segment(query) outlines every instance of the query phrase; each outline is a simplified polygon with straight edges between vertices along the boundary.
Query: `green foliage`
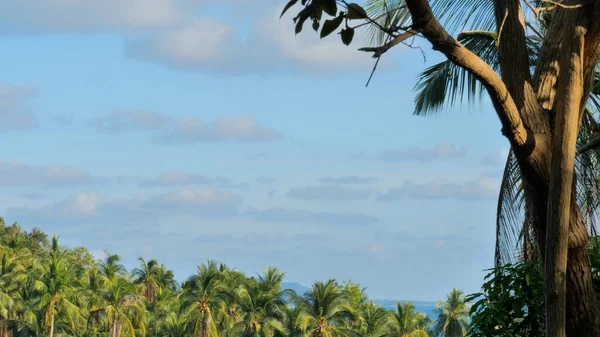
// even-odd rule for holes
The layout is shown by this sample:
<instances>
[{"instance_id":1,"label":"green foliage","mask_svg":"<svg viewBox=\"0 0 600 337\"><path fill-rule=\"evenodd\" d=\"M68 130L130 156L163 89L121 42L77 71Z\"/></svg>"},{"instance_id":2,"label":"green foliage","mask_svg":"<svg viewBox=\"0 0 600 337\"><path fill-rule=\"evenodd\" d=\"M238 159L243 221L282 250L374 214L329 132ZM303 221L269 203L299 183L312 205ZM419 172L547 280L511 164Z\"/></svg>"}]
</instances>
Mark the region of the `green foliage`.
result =
<instances>
[{"instance_id":1,"label":"green foliage","mask_svg":"<svg viewBox=\"0 0 600 337\"><path fill-rule=\"evenodd\" d=\"M362 307L367 303L367 299L366 288L362 288L359 284L355 283L350 280L342 282L343 290L343 294L346 298L350 306L356 310L358 310Z\"/></svg>"},{"instance_id":2,"label":"green foliage","mask_svg":"<svg viewBox=\"0 0 600 337\"><path fill-rule=\"evenodd\" d=\"M128 272L118 255L106 252L105 258L97 260L83 247L71 249L60 246L57 237L49 241L42 231L25 232L16 224L7 227L0 217L0 335L5 336L10 332L13 337L49 337L52 330L57 337L323 337L405 337L392 334L399 331L391 313L369 302L364 289L350 281L339 284L334 280L314 283L309 292L302 296L282 287L285 274L272 266L255 277L250 277L225 265L210 260L200 265L195 273L179 287L172 272L157 260L140 258L138 267ZM425 318L425 314L413 312L416 317ZM428 335L411 334L410 337L424 337Z\"/></svg>"},{"instance_id":3,"label":"green foliage","mask_svg":"<svg viewBox=\"0 0 600 337\"><path fill-rule=\"evenodd\" d=\"M320 35L321 38L327 37L338 29L345 21L345 27L341 29L339 33L342 43L348 46L353 40L355 34L355 30L360 24L354 27L350 25L350 20L368 20L369 17L367 11L360 5L356 3L348 3L344 1L339 2L344 6L338 14L338 2L335 0L304 0L300 2L304 6L293 19L295 26L295 34L302 32L304 24L307 20L312 19L312 27L317 33L321 28ZM291 8L298 3L298 0L290 0L284 7L280 16L281 17ZM323 13L332 18L330 19L323 19Z\"/></svg>"},{"instance_id":4,"label":"green foliage","mask_svg":"<svg viewBox=\"0 0 600 337\"><path fill-rule=\"evenodd\" d=\"M482 287L482 292L470 296L469 300L474 302L471 309L471 322L469 336L476 337L531 337L544 335L544 284L540 262L535 262L501 266L492 270L485 278L485 282Z\"/></svg>"},{"instance_id":5,"label":"green foliage","mask_svg":"<svg viewBox=\"0 0 600 337\"><path fill-rule=\"evenodd\" d=\"M404 303L398 303L396 311L392 314L392 322L391 333L393 336L412 337L427 337L432 322L425 314L416 311L414 305L409 302Z\"/></svg>"}]
</instances>

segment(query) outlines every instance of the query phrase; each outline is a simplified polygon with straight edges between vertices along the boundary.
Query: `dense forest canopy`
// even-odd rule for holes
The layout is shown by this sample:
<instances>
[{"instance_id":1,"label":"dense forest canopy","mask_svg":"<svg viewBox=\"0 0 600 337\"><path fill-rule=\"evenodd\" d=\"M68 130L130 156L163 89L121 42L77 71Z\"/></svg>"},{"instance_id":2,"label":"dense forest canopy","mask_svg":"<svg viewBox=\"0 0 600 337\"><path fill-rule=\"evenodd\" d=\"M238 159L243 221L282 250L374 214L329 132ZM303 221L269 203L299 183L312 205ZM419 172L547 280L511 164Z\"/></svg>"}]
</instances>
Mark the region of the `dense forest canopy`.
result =
<instances>
[{"instance_id":1,"label":"dense forest canopy","mask_svg":"<svg viewBox=\"0 0 600 337\"><path fill-rule=\"evenodd\" d=\"M68 248L61 246L57 237L50 238L37 228L27 232L17 224L7 225L0 219L0 337L68 336L95 337L147 336L174 337L194 336L203 337L380 337L463 336L467 330L469 307L462 292L454 289L448 296L448 302L439 302L434 312L435 320L419 311L409 302L398 302L393 311L385 309L368 298L365 289L352 281L338 282L334 279L316 282L303 294L283 287L284 274L272 266L256 276L249 276L226 265L211 261L199 265L196 273L180 284L168 268L154 259L139 258L139 266L129 271L123 265L118 255L107 253L103 259L97 259L84 247Z\"/></svg>"}]
</instances>

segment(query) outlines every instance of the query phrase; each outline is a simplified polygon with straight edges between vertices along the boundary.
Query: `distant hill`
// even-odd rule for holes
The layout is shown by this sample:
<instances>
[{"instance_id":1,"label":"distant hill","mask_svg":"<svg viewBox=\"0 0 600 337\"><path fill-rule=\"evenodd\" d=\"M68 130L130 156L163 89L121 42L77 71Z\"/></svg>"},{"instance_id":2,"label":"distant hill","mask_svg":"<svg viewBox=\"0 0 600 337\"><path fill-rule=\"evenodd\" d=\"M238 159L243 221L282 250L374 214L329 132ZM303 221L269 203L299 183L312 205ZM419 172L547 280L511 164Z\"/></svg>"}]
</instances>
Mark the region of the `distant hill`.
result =
<instances>
[{"instance_id":1,"label":"distant hill","mask_svg":"<svg viewBox=\"0 0 600 337\"><path fill-rule=\"evenodd\" d=\"M304 286L298 283L292 282L283 282L282 284L284 289L290 289L295 291L298 295L302 295L308 291L309 289L309 287Z\"/></svg>"},{"instance_id":2,"label":"distant hill","mask_svg":"<svg viewBox=\"0 0 600 337\"><path fill-rule=\"evenodd\" d=\"M436 303L429 301L409 301L414 304L417 311L423 312L433 318L433 311L435 308ZM310 288L295 282L284 282L283 285L284 288L294 290L297 294L301 295L307 292ZM390 310L395 310L398 300L383 299L376 299L372 301L380 305L384 308ZM400 300L403 303L407 301Z\"/></svg>"}]
</instances>

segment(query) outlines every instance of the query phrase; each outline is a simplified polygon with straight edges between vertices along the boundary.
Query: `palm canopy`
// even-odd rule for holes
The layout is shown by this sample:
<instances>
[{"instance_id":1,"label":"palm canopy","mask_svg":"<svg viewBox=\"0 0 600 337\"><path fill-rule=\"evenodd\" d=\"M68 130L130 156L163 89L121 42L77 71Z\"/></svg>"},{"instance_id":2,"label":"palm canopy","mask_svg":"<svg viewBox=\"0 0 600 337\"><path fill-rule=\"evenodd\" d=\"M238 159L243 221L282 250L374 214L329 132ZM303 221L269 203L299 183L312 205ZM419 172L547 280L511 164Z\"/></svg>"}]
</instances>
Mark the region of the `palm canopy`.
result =
<instances>
[{"instance_id":1,"label":"palm canopy","mask_svg":"<svg viewBox=\"0 0 600 337\"><path fill-rule=\"evenodd\" d=\"M361 314L361 324L358 329L358 335L361 337L386 337L390 336L390 322L392 322L392 317L389 311L373 303L367 303L364 308Z\"/></svg>"},{"instance_id":2,"label":"palm canopy","mask_svg":"<svg viewBox=\"0 0 600 337\"><path fill-rule=\"evenodd\" d=\"M437 303L434 312L438 317L434 322L432 328L432 336L438 337L462 337L466 335L468 324L468 320L470 309L465 299L463 292L456 289L453 289L448 295L446 301L440 302Z\"/></svg>"},{"instance_id":3,"label":"palm canopy","mask_svg":"<svg viewBox=\"0 0 600 337\"><path fill-rule=\"evenodd\" d=\"M347 329L338 324L346 320L354 320L356 316L355 312L347 303L341 288L334 279L323 282L316 282L308 292L303 296L293 295L292 300L296 306L300 307L305 311L305 315L302 329L306 331L308 336L315 337L334 337L347 336L353 333L351 329Z\"/></svg>"},{"instance_id":4,"label":"palm canopy","mask_svg":"<svg viewBox=\"0 0 600 337\"><path fill-rule=\"evenodd\" d=\"M526 216L527 204L524 196L520 169L511 151L507 156L497 208L496 263L500 265L534 257L537 251L536 247L535 232ZM500 72L497 43L496 25L493 0L430 0L435 15L451 34L456 35L458 41L492 67L496 72ZM600 136L597 122L600 117L600 63L596 68L592 93L587 103L578 140L579 155L576 160L577 200L591 234L595 234L600 198ZM443 108L448 108L460 103L473 104L480 102L485 90L475 77L448 60L427 67L419 76L415 85L415 114L423 116L438 112ZM409 27L411 18L403 0L367 0L365 8L370 17L375 19L384 28ZM547 16L552 12L539 10L553 5L545 1L530 1L531 6L539 9L535 12L525 11L530 68L535 67L549 21ZM388 37L386 33L376 25L370 25L370 35L374 45L382 45Z\"/></svg>"},{"instance_id":5,"label":"palm canopy","mask_svg":"<svg viewBox=\"0 0 600 337\"><path fill-rule=\"evenodd\" d=\"M182 286L183 291L182 295L183 303L182 308L186 313L190 319L191 329L202 337L217 337L218 333L216 325L216 319L215 315L220 307L222 302L230 295L227 288L223 286L224 272L224 268L220 268L215 261L211 261L198 267L197 274L193 276L186 282Z\"/></svg>"},{"instance_id":6,"label":"palm canopy","mask_svg":"<svg viewBox=\"0 0 600 337\"><path fill-rule=\"evenodd\" d=\"M396 310L392 316L392 323L390 333L391 337L428 337L428 329L431 322L428 316L421 312L417 312L415 306L410 302L402 303L398 302Z\"/></svg>"}]
</instances>

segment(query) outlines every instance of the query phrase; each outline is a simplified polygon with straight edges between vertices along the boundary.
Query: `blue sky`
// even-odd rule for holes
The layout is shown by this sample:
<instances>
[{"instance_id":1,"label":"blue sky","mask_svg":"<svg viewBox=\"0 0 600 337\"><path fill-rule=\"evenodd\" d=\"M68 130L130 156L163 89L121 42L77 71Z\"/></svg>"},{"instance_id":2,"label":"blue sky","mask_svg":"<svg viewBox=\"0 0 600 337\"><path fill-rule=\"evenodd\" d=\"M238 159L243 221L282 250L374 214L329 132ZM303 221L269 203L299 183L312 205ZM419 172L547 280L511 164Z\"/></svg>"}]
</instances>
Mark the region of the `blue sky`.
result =
<instances>
[{"instance_id":1,"label":"blue sky","mask_svg":"<svg viewBox=\"0 0 600 337\"><path fill-rule=\"evenodd\" d=\"M428 59L424 61L420 51L400 46L385 56L369 88L364 87L374 60L355 50L365 44L364 33L359 33L350 47L343 46L335 35L321 40L310 30L295 37L290 15L278 20L282 1L212 0L119 0L94 1L25 0L0 3L0 38L3 48L0 88L0 199L6 220L60 235L63 245L84 245L100 257L104 249L122 255L130 267L138 256L160 259L183 278L194 272L196 265L212 258L253 274L273 264L287 273L287 280L306 284L326 278L351 279L367 287L371 297L414 300L440 300L453 286L474 293L482 282L483 270L492 266L496 196L507 143L501 136L499 123L486 99L477 107L458 107L433 117L413 117L413 87L418 71L442 59L425 41L418 41Z\"/></svg>"}]
</instances>

